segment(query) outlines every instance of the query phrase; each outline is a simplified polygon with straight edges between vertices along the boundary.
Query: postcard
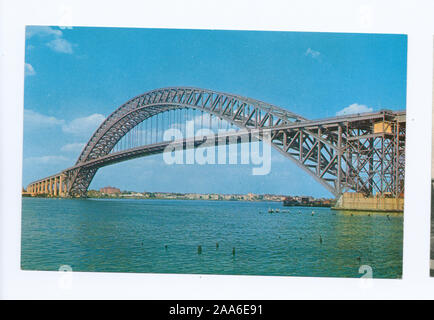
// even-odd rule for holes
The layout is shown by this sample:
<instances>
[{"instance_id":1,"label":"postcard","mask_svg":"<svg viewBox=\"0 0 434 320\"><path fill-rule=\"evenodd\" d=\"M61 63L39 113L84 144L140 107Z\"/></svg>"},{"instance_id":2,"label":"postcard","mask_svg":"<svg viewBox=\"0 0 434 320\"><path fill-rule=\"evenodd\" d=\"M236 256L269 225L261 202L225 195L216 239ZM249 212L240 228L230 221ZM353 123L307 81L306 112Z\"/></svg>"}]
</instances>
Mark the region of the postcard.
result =
<instances>
[{"instance_id":1,"label":"postcard","mask_svg":"<svg viewBox=\"0 0 434 320\"><path fill-rule=\"evenodd\" d=\"M407 36L398 34L369 34L300 32L35 26L26 26L24 115L21 270L235 275L397 278L402 278L406 115Z\"/></svg>"}]
</instances>

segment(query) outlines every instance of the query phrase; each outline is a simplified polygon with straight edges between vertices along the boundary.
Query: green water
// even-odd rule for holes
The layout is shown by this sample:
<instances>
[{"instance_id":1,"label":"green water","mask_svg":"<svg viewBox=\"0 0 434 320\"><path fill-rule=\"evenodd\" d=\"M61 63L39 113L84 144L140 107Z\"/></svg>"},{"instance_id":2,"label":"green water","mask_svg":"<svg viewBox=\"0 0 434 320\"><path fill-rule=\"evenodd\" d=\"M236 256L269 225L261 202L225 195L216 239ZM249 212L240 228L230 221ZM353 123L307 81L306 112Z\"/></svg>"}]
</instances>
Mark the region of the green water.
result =
<instances>
[{"instance_id":1,"label":"green water","mask_svg":"<svg viewBox=\"0 0 434 320\"><path fill-rule=\"evenodd\" d=\"M402 273L403 216L399 214L371 214L338 212L325 208L282 207L281 203L253 202L165 200L94 200L22 198L22 246L21 267L26 270L58 270L61 265L70 265L74 271L171 273L310 276L333 277L360 277L359 267L368 264L372 269L374 278L400 278ZM267 212L270 207L291 211L271 214ZM199 255L198 246L202 248Z\"/></svg>"}]
</instances>

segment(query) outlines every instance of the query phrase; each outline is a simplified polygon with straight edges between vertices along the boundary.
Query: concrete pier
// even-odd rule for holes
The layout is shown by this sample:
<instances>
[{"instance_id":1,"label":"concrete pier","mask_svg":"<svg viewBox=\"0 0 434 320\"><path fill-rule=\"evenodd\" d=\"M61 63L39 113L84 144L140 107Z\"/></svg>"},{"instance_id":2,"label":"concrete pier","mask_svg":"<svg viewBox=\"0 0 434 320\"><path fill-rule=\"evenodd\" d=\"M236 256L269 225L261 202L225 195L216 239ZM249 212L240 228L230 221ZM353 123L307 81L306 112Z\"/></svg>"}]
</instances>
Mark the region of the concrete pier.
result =
<instances>
[{"instance_id":1,"label":"concrete pier","mask_svg":"<svg viewBox=\"0 0 434 320\"><path fill-rule=\"evenodd\" d=\"M67 190L66 185L66 180L63 174L60 174L52 176L46 178L30 184L27 188L27 192L32 196L38 196L59 197L66 197L65 191Z\"/></svg>"},{"instance_id":2,"label":"concrete pier","mask_svg":"<svg viewBox=\"0 0 434 320\"><path fill-rule=\"evenodd\" d=\"M343 194L338 200L336 204L332 209L337 210L363 211L392 212L403 212L404 206L404 198L401 197L395 198L377 195L375 196L370 196L366 197L363 193L348 192Z\"/></svg>"}]
</instances>

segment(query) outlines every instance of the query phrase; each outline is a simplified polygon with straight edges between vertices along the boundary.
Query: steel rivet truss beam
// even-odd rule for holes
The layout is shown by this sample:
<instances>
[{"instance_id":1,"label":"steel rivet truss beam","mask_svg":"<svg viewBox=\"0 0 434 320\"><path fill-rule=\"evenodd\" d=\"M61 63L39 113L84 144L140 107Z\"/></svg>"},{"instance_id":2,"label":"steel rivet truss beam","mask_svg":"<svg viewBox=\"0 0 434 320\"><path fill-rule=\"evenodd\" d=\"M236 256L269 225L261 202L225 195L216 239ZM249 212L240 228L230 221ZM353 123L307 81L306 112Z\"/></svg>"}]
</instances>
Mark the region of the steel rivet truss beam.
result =
<instances>
[{"instance_id":1,"label":"steel rivet truss beam","mask_svg":"<svg viewBox=\"0 0 434 320\"><path fill-rule=\"evenodd\" d=\"M85 196L88 188L98 168L109 164L163 151L163 144L142 146L139 150L128 149L113 153L113 149L118 142L133 129L147 119L152 119L163 113L190 109L197 110L210 116L221 119L243 130L259 129L270 134L272 147L294 162L336 196L346 191L351 190L368 194L389 194L397 197L403 194L405 147L405 112L384 111L316 120L309 120L286 110L254 99L203 89L187 87L174 87L154 90L133 98L114 111L97 129L81 153L75 165L61 172L65 178L65 194L71 196ZM39 180L29 185L31 189L38 189ZM156 136L162 136L157 131Z\"/></svg>"}]
</instances>

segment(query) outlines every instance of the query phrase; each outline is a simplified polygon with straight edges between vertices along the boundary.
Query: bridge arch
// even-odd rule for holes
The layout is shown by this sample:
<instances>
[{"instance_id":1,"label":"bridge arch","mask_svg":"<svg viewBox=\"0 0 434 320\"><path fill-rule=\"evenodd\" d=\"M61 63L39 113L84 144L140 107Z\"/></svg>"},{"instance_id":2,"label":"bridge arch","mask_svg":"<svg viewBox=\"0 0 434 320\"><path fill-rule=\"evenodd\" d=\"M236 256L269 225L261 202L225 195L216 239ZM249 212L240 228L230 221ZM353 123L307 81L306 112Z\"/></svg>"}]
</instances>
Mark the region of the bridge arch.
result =
<instances>
[{"instance_id":1,"label":"bridge arch","mask_svg":"<svg viewBox=\"0 0 434 320\"><path fill-rule=\"evenodd\" d=\"M126 102L109 115L92 136L82 151L76 163L81 163L102 155L102 153L111 147L118 136L116 130L120 130L122 134L144 120L163 112L175 109L189 108L204 111L234 124L241 128L261 128L281 124L287 124L296 121L302 121L307 119L279 107L246 97L197 88L187 87L170 87L168 88L156 89L135 97ZM267 126L266 120L270 120Z\"/></svg>"},{"instance_id":2,"label":"bridge arch","mask_svg":"<svg viewBox=\"0 0 434 320\"><path fill-rule=\"evenodd\" d=\"M129 100L110 114L94 133L82 151L74 166L66 169L60 173L31 183L28 187L33 194L45 194L78 197L86 196L88 188L95 174L100 167L134 158L163 152L165 142L156 145L152 144L117 152L113 149L121 139L147 119L152 119L163 113L175 110L189 109L198 110L223 120L241 129L236 135L237 139L246 134L251 138L250 131L257 128L271 135L271 146L306 172L333 194L337 196L349 189L367 194L390 194L397 197L403 194L404 189L405 143L405 112L384 110L377 112L345 116L316 120L310 120L289 111L261 101L232 94L191 87L169 87L150 91ZM193 147L200 147L200 143L193 142ZM185 146L185 141L176 141Z\"/></svg>"},{"instance_id":3,"label":"bridge arch","mask_svg":"<svg viewBox=\"0 0 434 320\"><path fill-rule=\"evenodd\" d=\"M82 151L75 165L76 166L108 155L113 148L125 134L143 121L164 112L179 109L194 109L202 111L231 123L242 129L262 129L292 123L296 121L302 121L306 119L294 113L276 106L246 97L204 89L189 87L169 87L150 91L129 100L110 114L94 133ZM80 196L84 195L98 168L79 168L68 172L70 184L68 188L69 192L72 196Z\"/></svg>"}]
</instances>

